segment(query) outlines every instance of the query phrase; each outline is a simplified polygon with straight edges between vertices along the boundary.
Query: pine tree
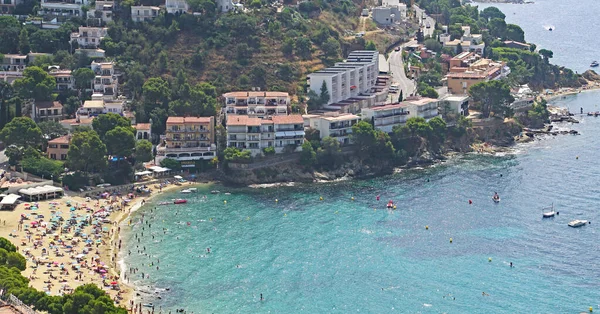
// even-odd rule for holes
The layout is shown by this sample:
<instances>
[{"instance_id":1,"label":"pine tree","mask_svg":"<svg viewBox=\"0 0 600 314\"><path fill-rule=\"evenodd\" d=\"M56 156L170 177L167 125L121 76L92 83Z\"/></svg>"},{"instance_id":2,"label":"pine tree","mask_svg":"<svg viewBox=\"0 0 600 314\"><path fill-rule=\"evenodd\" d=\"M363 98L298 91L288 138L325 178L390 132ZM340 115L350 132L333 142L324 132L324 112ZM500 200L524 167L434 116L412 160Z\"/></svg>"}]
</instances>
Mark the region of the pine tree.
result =
<instances>
[{"instance_id":1,"label":"pine tree","mask_svg":"<svg viewBox=\"0 0 600 314\"><path fill-rule=\"evenodd\" d=\"M402 102L403 100L403 92L404 91L400 90L398 101L398 103Z\"/></svg>"},{"instance_id":2,"label":"pine tree","mask_svg":"<svg viewBox=\"0 0 600 314\"><path fill-rule=\"evenodd\" d=\"M323 81L320 91L320 97L321 105L325 105L329 103L330 97L328 90L327 85L325 81Z\"/></svg>"},{"instance_id":3,"label":"pine tree","mask_svg":"<svg viewBox=\"0 0 600 314\"><path fill-rule=\"evenodd\" d=\"M31 51L30 50L29 38L27 30L24 28L23 28L20 33L19 36L19 50L21 54L27 54Z\"/></svg>"}]
</instances>

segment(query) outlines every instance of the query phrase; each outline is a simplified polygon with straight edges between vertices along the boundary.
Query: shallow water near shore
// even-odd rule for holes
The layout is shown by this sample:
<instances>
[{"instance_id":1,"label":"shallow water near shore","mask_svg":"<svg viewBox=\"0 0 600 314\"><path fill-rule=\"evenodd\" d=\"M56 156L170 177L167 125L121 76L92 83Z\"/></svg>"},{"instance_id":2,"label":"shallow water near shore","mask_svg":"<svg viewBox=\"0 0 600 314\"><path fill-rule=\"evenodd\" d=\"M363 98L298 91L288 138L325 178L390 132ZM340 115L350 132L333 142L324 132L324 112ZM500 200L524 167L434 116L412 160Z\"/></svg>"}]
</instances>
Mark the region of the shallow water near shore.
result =
<instances>
[{"instance_id":1,"label":"shallow water near shore","mask_svg":"<svg viewBox=\"0 0 600 314\"><path fill-rule=\"evenodd\" d=\"M283 187L230 189L219 186L201 186L196 194L185 194L189 204L156 206L159 201L182 197L178 192L160 196L132 215L134 223L144 214L153 226L144 225L144 235L138 244L134 234L142 235L142 223L124 228L124 259L127 267L138 267L139 273L127 276L143 291L140 299L166 311L181 308L194 312L237 313L347 312L452 313L569 313L585 311L592 305L596 310L600 301L599 237L600 223L598 178L600 174L600 118L580 116L581 124L559 126L580 131L580 136L557 136L515 147L518 153L499 156L464 155L432 168L409 170L376 179ZM595 110L600 92L593 91L555 101L554 105ZM542 220L542 209L553 203L560 216ZM573 219L588 219L593 223L577 229L566 226ZM389 199L397 202L398 210L391 211L385 208ZM502 202L495 205L490 198L497 190ZM230 194L209 194L213 188ZM137 253L144 247L151 258ZM149 279L141 279L141 272L150 275Z\"/></svg>"}]
</instances>

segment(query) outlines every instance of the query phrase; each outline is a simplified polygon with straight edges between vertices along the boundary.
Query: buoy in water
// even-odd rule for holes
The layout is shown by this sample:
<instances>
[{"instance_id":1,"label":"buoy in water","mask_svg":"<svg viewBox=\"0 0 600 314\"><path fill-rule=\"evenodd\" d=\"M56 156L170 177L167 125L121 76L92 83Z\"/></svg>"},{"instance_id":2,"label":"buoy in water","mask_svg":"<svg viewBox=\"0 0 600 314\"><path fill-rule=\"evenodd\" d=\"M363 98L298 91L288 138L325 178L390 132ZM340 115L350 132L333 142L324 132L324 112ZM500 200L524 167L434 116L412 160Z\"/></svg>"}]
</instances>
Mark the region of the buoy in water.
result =
<instances>
[{"instance_id":1,"label":"buoy in water","mask_svg":"<svg viewBox=\"0 0 600 314\"><path fill-rule=\"evenodd\" d=\"M395 204L393 207L394 210L398 208L397 207Z\"/></svg>"},{"instance_id":2,"label":"buoy in water","mask_svg":"<svg viewBox=\"0 0 600 314\"><path fill-rule=\"evenodd\" d=\"M490 258L492 257L488 258L488 262L492 262L492 258Z\"/></svg>"},{"instance_id":3,"label":"buoy in water","mask_svg":"<svg viewBox=\"0 0 600 314\"><path fill-rule=\"evenodd\" d=\"M224 204L227 204L227 202L228 201L224 200Z\"/></svg>"},{"instance_id":4,"label":"buoy in water","mask_svg":"<svg viewBox=\"0 0 600 314\"><path fill-rule=\"evenodd\" d=\"M590 306L589 308L589 312L593 312L593 307Z\"/></svg>"},{"instance_id":5,"label":"buoy in water","mask_svg":"<svg viewBox=\"0 0 600 314\"><path fill-rule=\"evenodd\" d=\"M467 201L470 203L468 204L472 204L473 203L472 200Z\"/></svg>"},{"instance_id":6,"label":"buoy in water","mask_svg":"<svg viewBox=\"0 0 600 314\"><path fill-rule=\"evenodd\" d=\"M322 195L320 198L321 202L323 199Z\"/></svg>"},{"instance_id":7,"label":"buoy in water","mask_svg":"<svg viewBox=\"0 0 600 314\"><path fill-rule=\"evenodd\" d=\"M354 201L356 199L353 197L351 197L351 200Z\"/></svg>"},{"instance_id":8,"label":"buoy in water","mask_svg":"<svg viewBox=\"0 0 600 314\"><path fill-rule=\"evenodd\" d=\"M577 161L579 158L579 156L576 156Z\"/></svg>"},{"instance_id":9,"label":"buoy in water","mask_svg":"<svg viewBox=\"0 0 600 314\"><path fill-rule=\"evenodd\" d=\"M428 225L426 225L425 228L427 231L429 229Z\"/></svg>"},{"instance_id":10,"label":"buoy in water","mask_svg":"<svg viewBox=\"0 0 600 314\"><path fill-rule=\"evenodd\" d=\"M276 204L278 201L278 199L275 199Z\"/></svg>"},{"instance_id":11,"label":"buoy in water","mask_svg":"<svg viewBox=\"0 0 600 314\"><path fill-rule=\"evenodd\" d=\"M450 237L450 243L454 242L453 241L452 237L451 239Z\"/></svg>"}]
</instances>

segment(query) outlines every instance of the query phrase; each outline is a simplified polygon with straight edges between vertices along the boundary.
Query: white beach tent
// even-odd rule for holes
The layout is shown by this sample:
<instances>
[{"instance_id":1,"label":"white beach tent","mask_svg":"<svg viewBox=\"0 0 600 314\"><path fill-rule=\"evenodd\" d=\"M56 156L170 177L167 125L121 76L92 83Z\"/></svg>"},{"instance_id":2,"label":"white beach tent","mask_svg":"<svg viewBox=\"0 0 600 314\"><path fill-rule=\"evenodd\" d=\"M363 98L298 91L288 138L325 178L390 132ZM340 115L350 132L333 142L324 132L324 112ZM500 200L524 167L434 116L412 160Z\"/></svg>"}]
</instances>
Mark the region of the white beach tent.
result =
<instances>
[{"instance_id":1,"label":"white beach tent","mask_svg":"<svg viewBox=\"0 0 600 314\"><path fill-rule=\"evenodd\" d=\"M150 171L143 171L139 172L136 172L135 175L138 176L143 176L150 175L154 172Z\"/></svg>"},{"instance_id":2,"label":"white beach tent","mask_svg":"<svg viewBox=\"0 0 600 314\"><path fill-rule=\"evenodd\" d=\"M25 189L21 189L17 192L29 200L37 200L50 198L54 198L58 196L62 196L63 192L64 192L62 188L49 185L39 186Z\"/></svg>"},{"instance_id":3,"label":"white beach tent","mask_svg":"<svg viewBox=\"0 0 600 314\"><path fill-rule=\"evenodd\" d=\"M1 201L0 202L0 208L5 209L13 209L16 205L17 200L20 198L21 198L21 196L14 194L8 194L10 195L5 195Z\"/></svg>"}]
</instances>

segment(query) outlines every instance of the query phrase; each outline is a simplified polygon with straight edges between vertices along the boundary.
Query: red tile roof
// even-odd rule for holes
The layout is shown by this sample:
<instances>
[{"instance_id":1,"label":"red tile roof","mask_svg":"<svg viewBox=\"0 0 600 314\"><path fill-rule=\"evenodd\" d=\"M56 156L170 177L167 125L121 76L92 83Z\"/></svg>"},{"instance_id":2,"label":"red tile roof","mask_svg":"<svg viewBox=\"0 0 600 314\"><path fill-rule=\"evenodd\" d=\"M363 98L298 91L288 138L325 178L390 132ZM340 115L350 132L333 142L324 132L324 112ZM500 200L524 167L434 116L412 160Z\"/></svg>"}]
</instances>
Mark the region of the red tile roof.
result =
<instances>
[{"instance_id":1,"label":"red tile roof","mask_svg":"<svg viewBox=\"0 0 600 314\"><path fill-rule=\"evenodd\" d=\"M227 118L227 125L248 126L260 126L262 121L261 120L263 119L250 117L243 115L228 115Z\"/></svg>"},{"instance_id":2,"label":"red tile roof","mask_svg":"<svg viewBox=\"0 0 600 314\"><path fill-rule=\"evenodd\" d=\"M272 117L272 121L276 124L302 124L305 122L304 121L301 115L289 115L285 116L281 115L282 116L274 116Z\"/></svg>"},{"instance_id":3,"label":"red tile roof","mask_svg":"<svg viewBox=\"0 0 600 314\"><path fill-rule=\"evenodd\" d=\"M49 144L68 144L70 141L71 136L69 135L64 135L66 136L59 137L55 139L48 141Z\"/></svg>"},{"instance_id":4,"label":"red tile roof","mask_svg":"<svg viewBox=\"0 0 600 314\"><path fill-rule=\"evenodd\" d=\"M135 128L138 130L149 130L151 127L152 126L148 123L139 123L135 125Z\"/></svg>"},{"instance_id":5,"label":"red tile roof","mask_svg":"<svg viewBox=\"0 0 600 314\"><path fill-rule=\"evenodd\" d=\"M63 108L62 104L60 102L56 101L39 101L35 103L36 108L41 109L50 109L48 108L56 109Z\"/></svg>"},{"instance_id":6,"label":"red tile roof","mask_svg":"<svg viewBox=\"0 0 600 314\"><path fill-rule=\"evenodd\" d=\"M169 124L175 124L194 123L210 123L211 121L211 117L178 117L172 116L168 118L166 123Z\"/></svg>"}]
</instances>

